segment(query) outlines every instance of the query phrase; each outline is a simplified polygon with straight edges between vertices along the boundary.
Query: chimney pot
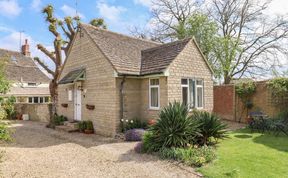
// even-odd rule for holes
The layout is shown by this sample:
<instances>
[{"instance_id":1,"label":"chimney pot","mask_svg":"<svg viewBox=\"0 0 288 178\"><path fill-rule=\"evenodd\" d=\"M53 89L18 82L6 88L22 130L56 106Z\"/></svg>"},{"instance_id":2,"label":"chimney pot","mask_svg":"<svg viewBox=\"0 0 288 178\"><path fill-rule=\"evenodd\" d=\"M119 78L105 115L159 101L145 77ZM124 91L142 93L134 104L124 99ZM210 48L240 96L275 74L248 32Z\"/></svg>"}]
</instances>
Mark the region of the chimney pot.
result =
<instances>
[{"instance_id":1,"label":"chimney pot","mask_svg":"<svg viewBox=\"0 0 288 178\"><path fill-rule=\"evenodd\" d=\"M25 39L25 43L26 44L22 45L22 49L21 47L22 51L21 50L22 54L28 57L30 57L31 54L29 48L28 39Z\"/></svg>"}]
</instances>

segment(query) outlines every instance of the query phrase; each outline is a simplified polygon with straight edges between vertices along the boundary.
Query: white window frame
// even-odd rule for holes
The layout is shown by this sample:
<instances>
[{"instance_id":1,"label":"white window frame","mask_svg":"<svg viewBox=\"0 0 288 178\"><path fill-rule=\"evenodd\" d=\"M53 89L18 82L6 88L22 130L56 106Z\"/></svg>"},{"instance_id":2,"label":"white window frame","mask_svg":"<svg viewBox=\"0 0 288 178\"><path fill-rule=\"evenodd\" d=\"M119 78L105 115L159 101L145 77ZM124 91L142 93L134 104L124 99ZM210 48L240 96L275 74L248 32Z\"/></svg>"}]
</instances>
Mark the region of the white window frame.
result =
<instances>
[{"instance_id":1,"label":"white window frame","mask_svg":"<svg viewBox=\"0 0 288 178\"><path fill-rule=\"evenodd\" d=\"M158 78L149 78L149 109L154 110L159 110L160 108L160 79ZM151 105L151 100L152 102L151 97L151 89L153 88L157 88L158 90L158 107L152 106ZM151 85L151 80L153 80L156 79L158 80L158 85Z\"/></svg>"},{"instance_id":2,"label":"white window frame","mask_svg":"<svg viewBox=\"0 0 288 178\"><path fill-rule=\"evenodd\" d=\"M27 100L28 104L42 104L49 103L49 99L48 97L48 102L45 102L45 98L48 96L29 96ZM38 102L36 103L34 102L34 98L38 98ZM32 98L32 102L29 102L29 98ZM42 102L40 102L41 100L42 97Z\"/></svg>"},{"instance_id":3,"label":"white window frame","mask_svg":"<svg viewBox=\"0 0 288 178\"><path fill-rule=\"evenodd\" d=\"M196 109L204 109L204 80L199 78L181 78L180 82L181 86L181 99L183 103L183 87L187 87L188 93L187 98L188 96L187 101L189 106L189 110ZM194 81L195 83L195 105L194 107L190 107L190 87L189 89L190 84L190 80ZM202 88L202 107L198 107L197 88ZM187 84L182 84L182 79L186 79L187 80ZM197 81L202 81L202 85L197 85Z\"/></svg>"}]
</instances>

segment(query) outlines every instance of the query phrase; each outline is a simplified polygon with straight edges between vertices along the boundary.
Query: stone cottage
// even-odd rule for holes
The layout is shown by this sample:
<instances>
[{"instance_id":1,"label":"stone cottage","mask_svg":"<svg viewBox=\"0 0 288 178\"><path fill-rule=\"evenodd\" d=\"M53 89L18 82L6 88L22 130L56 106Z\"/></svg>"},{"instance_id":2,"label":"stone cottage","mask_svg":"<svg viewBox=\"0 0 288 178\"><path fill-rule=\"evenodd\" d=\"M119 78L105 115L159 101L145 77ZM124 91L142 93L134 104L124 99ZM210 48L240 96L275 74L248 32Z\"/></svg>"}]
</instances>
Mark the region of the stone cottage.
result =
<instances>
[{"instance_id":1,"label":"stone cottage","mask_svg":"<svg viewBox=\"0 0 288 178\"><path fill-rule=\"evenodd\" d=\"M178 101L185 103L192 109L198 109L212 111L213 105L213 73L207 61L203 55L194 39L186 39L174 42L164 44L132 37L124 35L98 28L85 24L81 24L71 47L63 68L59 81L59 99L58 110L59 114L65 115L71 120L92 120L97 134L112 136L119 130L120 119L130 119L137 118L145 120L157 118L160 109L166 106L169 102Z\"/></svg>"}]
</instances>

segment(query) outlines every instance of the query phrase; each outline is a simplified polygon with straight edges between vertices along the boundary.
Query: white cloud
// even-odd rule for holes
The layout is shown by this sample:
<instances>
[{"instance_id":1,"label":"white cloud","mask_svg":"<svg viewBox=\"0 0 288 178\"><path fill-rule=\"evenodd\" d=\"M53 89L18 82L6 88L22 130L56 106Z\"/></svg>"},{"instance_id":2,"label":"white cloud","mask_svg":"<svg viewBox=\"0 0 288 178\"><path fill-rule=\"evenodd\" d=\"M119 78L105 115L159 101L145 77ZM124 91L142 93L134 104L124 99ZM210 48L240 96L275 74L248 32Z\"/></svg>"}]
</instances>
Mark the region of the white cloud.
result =
<instances>
[{"instance_id":1,"label":"white cloud","mask_svg":"<svg viewBox=\"0 0 288 178\"><path fill-rule=\"evenodd\" d=\"M41 10L42 0L33 0L31 4L31 8L37 11L40 11Z\"/></svg>"},{"instance_id":2,"label":"white cloud","mask_svg":"<svg viewBox=\"0 0 288 178\"><path fill-rule=\"evenodd\" d=\"M65 4L61 7L61 9L66 16L69 16L74 17L78 15L81 19L85 19L85 16L81 13L77 12L77 15L76 13L76 9L73 8Z\"/></svg>"},{"instance_id":3,"label":"white cloud","mask_svg":"<svg viewBox=\"0 0 288 178\"><path fill-rule=\"evenodd\" d=\"M269 14L280 15L287 15L288 13L287 9L288 5L288 1L286 0L276 0L272 1L267 10L268 15Z\"/></svg>"},{"instance_id":4,"label":"white cloud","mask_svg":"<svg viewBox=\"0 0 288 178\"><path fill-rule=\"evenodd\" d=\"M107 4L103 2L98 2L97 5L97 7L101 16L106 19L113 21L115 21L119 19L122 12L125 12L127 9L123 7L119 6L110 6Z\"/></svg>"},{"instance_id":5,"label":"white cloud","mask_svg":"<svg viewBox=\"0 0 288 178\"><path fill-rule=\"evenodd\" d=\"M22 9L19 5L17 1L18 0L0 0L0 14L7 17L13 17L17 16L21 13Z\"/></svg>"},{"instance_id":6,"label":"white cloud","mask_svg":"<svg viewBox=\"0 0 288 178\"><path fill-rule=\"evenodd\" d=\"M138 4L151 8L152 4L152 0L134 0L134 3L137 4Z\"/></svg>"}]
</instances>

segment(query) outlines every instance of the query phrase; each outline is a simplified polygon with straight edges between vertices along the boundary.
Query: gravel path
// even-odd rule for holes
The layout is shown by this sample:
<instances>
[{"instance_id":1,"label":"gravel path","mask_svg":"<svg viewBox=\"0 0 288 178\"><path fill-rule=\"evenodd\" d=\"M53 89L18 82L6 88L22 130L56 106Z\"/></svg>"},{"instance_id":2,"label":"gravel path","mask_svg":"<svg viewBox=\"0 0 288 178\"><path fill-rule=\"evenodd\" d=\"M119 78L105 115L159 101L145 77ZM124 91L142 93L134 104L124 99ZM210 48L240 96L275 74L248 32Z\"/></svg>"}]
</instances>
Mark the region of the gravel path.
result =
<instances>
[{"instance_id":1,"label":"gravel path","mask_svg":"<svg viewBox=\"0 0 288 178\"><path fill-rule=\"evenodd\" d=\"M36 122L26 121L17 121L11 125L14 131L14 142L6 145L0 145L0 150L3 154L2 161L0 165L1 177L17 177L21 178L34 177L55 177L59 178L72 177L82 178L91 177L168 177L200 177L191 167L184 166L181 164L173 163L166 161L160 160L155 156L143 154L136 154L133 150L135 143L118 142L112 139L95 135L88 135L77 133L67 133L56 131L51 129L45 128L45 124Z\"/></svg>"}]
</instances>

